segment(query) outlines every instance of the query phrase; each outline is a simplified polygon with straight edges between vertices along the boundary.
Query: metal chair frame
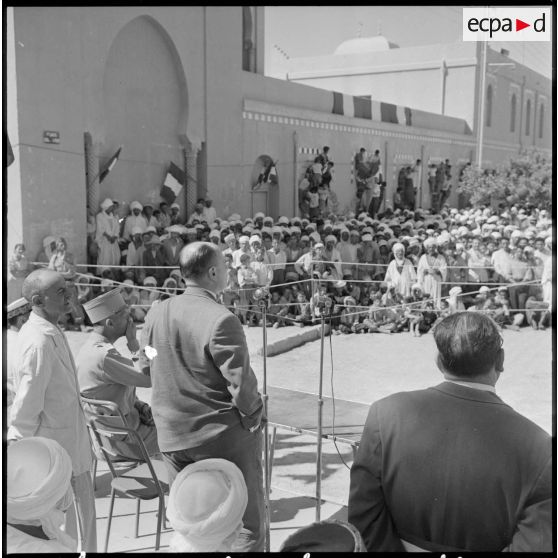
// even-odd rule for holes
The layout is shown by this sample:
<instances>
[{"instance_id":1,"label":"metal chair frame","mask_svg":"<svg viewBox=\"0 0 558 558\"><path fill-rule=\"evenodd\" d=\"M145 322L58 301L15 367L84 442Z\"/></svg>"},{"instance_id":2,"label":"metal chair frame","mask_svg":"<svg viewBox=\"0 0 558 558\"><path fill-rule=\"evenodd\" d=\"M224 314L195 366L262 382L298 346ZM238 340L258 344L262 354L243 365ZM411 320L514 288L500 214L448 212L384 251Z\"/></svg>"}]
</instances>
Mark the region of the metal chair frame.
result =
<instances>
[{"instance_id":1,"label":"metal chair frame","mask_svg":"<svg viewBox=\"0 0 558 558\"><path fill-rule=\"evenodd\" d=\"M135 537L138 537L140 507L142 499L152 499L158 496L159 502L157 520L157 526L155 550L159 549L160 545L161 525L165 517L165 492L157 475L142 439L137 432L129 427L125 418L114 402L108 401L87 399L82 397L83 402L92 404L93 406L111 411L110 415L98 414L89 418L88 427L92 433L106 461L112 476L111 487L111 497L104 549L106 553L108 547L115 497L117 493L125 497L136 499ZM143 498L139 496L130 495L124 490L120 489L115 481L123 476L130 475L144 464L147 466L156 490L156 496ZM102 437L109 438L127 436L127 443L132 443L138 447L142 458L135 460L126 458L125 461L136 464L134 468L127 468L124 473L119 475L118 471L114 466L114 461L119 462L123 461L122 457L105 443ZM112 423L103 422L103 418L118 416L123 421L123 426L116 426Z\"/></svg>"}]
</instances>

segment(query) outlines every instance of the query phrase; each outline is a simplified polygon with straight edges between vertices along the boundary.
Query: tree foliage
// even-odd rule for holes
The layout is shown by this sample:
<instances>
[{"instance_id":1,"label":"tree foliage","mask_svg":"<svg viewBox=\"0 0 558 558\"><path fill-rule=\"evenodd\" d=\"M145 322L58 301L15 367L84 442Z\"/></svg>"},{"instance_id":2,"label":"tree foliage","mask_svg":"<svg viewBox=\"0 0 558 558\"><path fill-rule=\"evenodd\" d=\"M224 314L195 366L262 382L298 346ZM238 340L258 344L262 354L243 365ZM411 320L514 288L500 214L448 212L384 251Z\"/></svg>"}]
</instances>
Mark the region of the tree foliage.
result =
<instances>
[{"instance_id":1,"label":"tree foliage","mask_svg":"<svg viewBox=\"0 0 558 558\"><path fill-rule=\"evenodd\" d=\"M471 166L465 168L458 187L458 191L468 196L472 205L490 204L497 205L531 204L543 208L549 209L552 202L552 160L535 148L531 148L521 152L515 157L493 169L481 169Z\"/></svg>"}]
</instances>

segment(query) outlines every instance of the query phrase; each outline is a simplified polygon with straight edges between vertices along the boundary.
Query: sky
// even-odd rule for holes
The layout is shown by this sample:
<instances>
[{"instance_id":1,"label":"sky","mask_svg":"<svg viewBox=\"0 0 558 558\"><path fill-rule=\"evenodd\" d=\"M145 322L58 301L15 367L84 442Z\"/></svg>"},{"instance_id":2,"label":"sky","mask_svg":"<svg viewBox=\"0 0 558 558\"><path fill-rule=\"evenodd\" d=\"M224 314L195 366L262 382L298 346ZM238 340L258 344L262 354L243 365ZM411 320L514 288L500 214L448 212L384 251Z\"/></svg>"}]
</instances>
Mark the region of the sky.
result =
<instances>
[{"instance_id":1,"label":"sky","mask_svg":"<svg viewBox=\"0 0 558 558\"><path fill-rule=\"evenodd\" d=\"M373 36L380 33L391 42L404 47L461 41L462 29L462 6L350 6L267 6L265 12L265 74L274 77L285 77L286 55L292 58L332 54L340 43L351 38ZM496 42L490 44L494 49L507 48L510 52L510 58L548 77L552 78L552 42Z\"/></svg>"}]
</instances>

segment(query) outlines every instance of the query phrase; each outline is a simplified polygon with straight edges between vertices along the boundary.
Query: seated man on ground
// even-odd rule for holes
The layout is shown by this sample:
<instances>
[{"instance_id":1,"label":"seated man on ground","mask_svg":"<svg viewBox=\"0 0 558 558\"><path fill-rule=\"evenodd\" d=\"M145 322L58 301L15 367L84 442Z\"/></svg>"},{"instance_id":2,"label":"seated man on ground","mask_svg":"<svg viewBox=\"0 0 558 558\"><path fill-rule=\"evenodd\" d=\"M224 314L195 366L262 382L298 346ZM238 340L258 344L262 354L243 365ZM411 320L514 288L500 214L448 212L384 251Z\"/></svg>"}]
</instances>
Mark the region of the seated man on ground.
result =
<instances>
[{"instance_id":1,"label":"seated man on ground","mask_svg":"<svg viewBox=\"0 0 558 558\"><path fill-rule=\"evenodd\" d=\"M136 398L136 387L151 387L151 378L135 368L134 361L126 358L113 346L120 337L126 336L128 348L133 356L139 349L139 344L136 338L136 327L130 315L130 311L119 290L115 289L86 303L84 308L94 328L80 350L76 360L81 396L91 399L112 401L116 404L126 420L128 427L136 431L142 439L149 455L159 453L156 430L149 405ZM111 439L110 443L120 456L135 459L141 459L142 455L135 449L135 445L124 439L120 440ZM84 405L86 414L95 413L95 409L88 405ZM115 419L115 427L122 426L120 419Z\"/></svg>"}]
</instances>

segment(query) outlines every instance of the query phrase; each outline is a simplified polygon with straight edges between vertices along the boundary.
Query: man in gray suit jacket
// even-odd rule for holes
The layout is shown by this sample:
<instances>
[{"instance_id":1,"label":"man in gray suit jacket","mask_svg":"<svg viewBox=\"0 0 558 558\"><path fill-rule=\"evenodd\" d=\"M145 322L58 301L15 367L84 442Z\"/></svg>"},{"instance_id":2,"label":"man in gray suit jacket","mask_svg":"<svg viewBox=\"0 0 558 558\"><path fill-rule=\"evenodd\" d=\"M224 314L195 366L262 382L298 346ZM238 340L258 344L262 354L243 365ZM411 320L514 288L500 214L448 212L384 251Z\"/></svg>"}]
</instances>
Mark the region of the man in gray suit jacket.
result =
<instances>
[{"instance_id":1,"label":"man in gray suit jacket","mask_svg":"<svg viewBox=\"0 0 558 558\"><path fill-rule=\"evenodd\" d=\"M263 551L264 535L263 521L264 515L261 424L263 405L249 357L244 331L237 317L217 301L217 296L226 286L227 271L221 251L213 243L195 242L184 247L180 255L180 268L186 284L185 292L153 306L146 317L141 339L141 363L144 368L149 368L152 380L152 409L162 454L170 474L170 484L183 468L189 464L206 458L224 458L236 464L243 473L248 489L248 504L243 519L244 527L231 549L236 552Z\"/></svg>"},{"instance_id":2,"label":"man in gray suit jacket","mask_svg":"<svg viewBox=\"0 0 558 558\"><path fill-rule=\"evenodd\" d=\"M359 529L369 551L490 552L502 551L523 552L552 552L552 461L550 436L535 424L512 409L496 395L494 386L503 370L504 352L496 324L487 316L474 312L460 312L447 317L436 326L434 336L438 350L437 365L446 381L426 390L397 393L375 402L370 408L358 452L352 467L347 519Z\"/></svg>"}]
</instances>

